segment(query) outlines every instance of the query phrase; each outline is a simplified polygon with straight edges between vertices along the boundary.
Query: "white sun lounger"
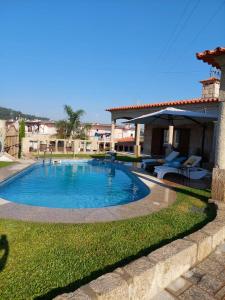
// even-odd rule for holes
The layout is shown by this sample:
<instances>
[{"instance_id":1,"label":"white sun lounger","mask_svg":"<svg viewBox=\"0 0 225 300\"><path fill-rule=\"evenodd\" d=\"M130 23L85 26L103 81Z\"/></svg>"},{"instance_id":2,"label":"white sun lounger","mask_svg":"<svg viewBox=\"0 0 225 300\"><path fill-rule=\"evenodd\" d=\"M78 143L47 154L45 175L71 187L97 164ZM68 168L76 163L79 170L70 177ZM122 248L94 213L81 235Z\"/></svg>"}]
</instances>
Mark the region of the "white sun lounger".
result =
<instances>
[{"instance_id":1,"label":"white sun lounger","mask_svg":"<svg viewBox=\"0 0 225 300\"><path fill-rule=\"evenodd\" d=\"M141 167L145 169L146 169L147 164L149 163L153 163L162 162L162 163L169 162L173 161L179 154L180 153L176 151L172 151L170 154L163 159L144 159L143 158Z\"/></svg>"},{"instance_id":2,"label":"white sun lounger","mask_svg":"<svg viewBox=\"0 0 225 300\"><path fill-rule=\"evenodd\" d=\"M195 180L200 179L204 177L209 173L208 170L206 170L202 168L197 167L199 164L202 158L202 157L192 155L194 156L190 156L188 160L187 160L182 164L180 168L166 166L164 165L155 167L155 169L154 170L157 175L157 177L161 179L164 178L165 175L169 173L174 173L184 175L184 176Z\"/></svg>"}]
</instances>

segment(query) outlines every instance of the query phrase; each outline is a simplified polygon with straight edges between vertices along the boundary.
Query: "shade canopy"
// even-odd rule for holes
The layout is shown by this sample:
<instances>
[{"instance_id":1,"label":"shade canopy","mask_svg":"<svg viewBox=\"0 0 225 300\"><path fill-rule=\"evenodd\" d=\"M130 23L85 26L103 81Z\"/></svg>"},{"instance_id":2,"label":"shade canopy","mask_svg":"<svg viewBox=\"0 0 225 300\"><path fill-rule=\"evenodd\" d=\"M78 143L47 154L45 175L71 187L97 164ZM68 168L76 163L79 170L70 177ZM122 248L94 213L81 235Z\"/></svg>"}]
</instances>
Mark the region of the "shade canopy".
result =
<instances>
[{"instance_id":1,"label":"shade canopy","mask_svg":"<svg viewBox=\"0 0 225 300\"><path fill-rule=\"evenodd\" d=\"M168 108L152 113L143 115L139 117L126 121L126 123L143 124L161 125L161 126L165 125L166 126L170 125L177 126L193 124L193 123L201 125L217 120L217 115L200 112L196 112L185 110L177 109L172 107L168 107Z\"/></svg>"}]
</instances>

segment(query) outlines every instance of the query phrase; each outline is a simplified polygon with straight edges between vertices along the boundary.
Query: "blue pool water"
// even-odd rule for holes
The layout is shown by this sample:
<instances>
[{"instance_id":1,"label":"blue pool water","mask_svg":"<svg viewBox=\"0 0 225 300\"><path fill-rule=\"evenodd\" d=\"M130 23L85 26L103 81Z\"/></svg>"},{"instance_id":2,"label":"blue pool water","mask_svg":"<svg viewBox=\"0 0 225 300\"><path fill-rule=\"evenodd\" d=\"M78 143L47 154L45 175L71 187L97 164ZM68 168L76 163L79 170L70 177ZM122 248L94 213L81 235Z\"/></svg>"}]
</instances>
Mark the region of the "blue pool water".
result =
<instances>
[{"instance_id":1,"label":"blue pool water","mask_svg":"<svg viewBox=\"0 0 225 300\"><path fill-rule=\"evenodd\" d=\"M118 164L106 163L94 161L65 161L58 165L47 164L45 165L40 164L33 167L5 183L0 186L0 198L12 201L17 203L55 208L95 208L119 205L135 201L146 196L149 192L147 186L123 166Z\"/></svg>"}]
</instances>

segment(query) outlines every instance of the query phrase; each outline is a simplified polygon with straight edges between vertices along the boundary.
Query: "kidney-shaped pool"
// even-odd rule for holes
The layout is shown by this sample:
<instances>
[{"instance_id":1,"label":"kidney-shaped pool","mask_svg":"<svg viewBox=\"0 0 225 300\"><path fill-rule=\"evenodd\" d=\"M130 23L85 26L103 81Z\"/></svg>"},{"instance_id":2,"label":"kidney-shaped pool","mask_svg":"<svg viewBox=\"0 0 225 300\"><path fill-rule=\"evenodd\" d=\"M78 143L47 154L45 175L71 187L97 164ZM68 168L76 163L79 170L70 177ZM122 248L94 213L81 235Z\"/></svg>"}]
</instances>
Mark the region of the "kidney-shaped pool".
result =
<instances>
[{"instance_id":1,"label":"kidney-shaped pool","mask_svg":"<svg viewBox=\"0 0 225 300\"><path fill-rule=\"evenodd\" d=\"M0 185L0 198L22 204L54 208L98 208L126 204L141 199L149 194L149 188L135 175L130 172L124 165L92 160L74 160L72 161L64 161L60 164L37 164L8 180Z\"/></svg>"}]
</instances>

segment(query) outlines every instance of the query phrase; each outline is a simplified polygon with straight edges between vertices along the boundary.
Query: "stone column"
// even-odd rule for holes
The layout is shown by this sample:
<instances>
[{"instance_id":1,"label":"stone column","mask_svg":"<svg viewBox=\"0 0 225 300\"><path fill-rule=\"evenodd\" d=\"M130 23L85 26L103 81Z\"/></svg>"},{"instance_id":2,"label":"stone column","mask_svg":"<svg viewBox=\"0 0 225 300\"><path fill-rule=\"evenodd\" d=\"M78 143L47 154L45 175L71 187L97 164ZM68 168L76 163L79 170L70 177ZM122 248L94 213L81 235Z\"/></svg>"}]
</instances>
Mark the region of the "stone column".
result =
<instances>
[{"instance_id":1,"label":"stone column","mask_svg":"<svg viewBox=\"0 0 225 300\"><path fill-rule=\"evenodd\" d=\"M174 130L174 126L170 125L168 131L168 145L166 151L167 156L172 150L173 144Z\"/></svg>"},{"instance_id":2,"label":"stone column","mask_svg":"<svg viewBox=\"0 0 225 300\"><path fill-rule=\"evenodd\" d=\"M68 140L64 139L63 142L63 153L66 154L67 153L66 148L66 147Z\"/></svg>"},{"instance_id":3,"label":"stone column","mask_svg":"<svg viewBox=\"0 0 225 300\"><path fill-rule=\"evenodd\" d=\"M58 139L56 139L55 144L55 152L58 153Z\"/></svg>"},{"instance_id":4,"label":"stone column","mask_svg":"<svg viewBox=\"0 0 225 300\"><path fill-rule=\"evenodd\" d=\"M213 133L212 148L212 152L210 154L210 162L214 164L215 164L215 151L216 147L217 131L217 121L214 121L213 124Z\"/></svg>"},{"instance_id":5,"label":"stone column","mask_svg":"<svg viewBox=\"0 0 225 300\"><path fill-rule=\"evenodd\" d=\"M46 140L46 151L49 151L49 140Z\"/></svg>"},{"instance_id":6,"label":"stone column","mask_svg":"<svg viewBox=\"0 0 225 300\"><path fill-rule=\"evenodd\" d=\"M221 81L219 97L220 102L219 105L219 114L217 128L217 134L215 152L215 168L213 169L212 192L212 198L215 200L225 201L225 65L224 63L221 69Z\"/></svg>"},{"instance_id":7,"label":"stone column","mask_svg":"<svg viewBox=\"0 0 225 300\"><path fill-rule=\"evenodd\" d=\"M140 156L141 149L140 148L140 131L141 125L139 124L135 124L135 140L134 153L136 157Z\"/></svg>"},{"instance_id":8,"label":"stone column","mask_svg":"<svg viewBox=\"0 0 225 300\"><path fill-rule=\"evenodd\" d=\"M144 128L144 154L148 154L149 155L151 154L152 138L152 128L150 124L146 124Z\"/></svg>"},{"instance_id":9,"label":"stone column","mask_svg":"<svg viewBox=\"0 0 225 300\"><path fill-rule=\"evenodd\" d=\"M115 148L115 139L114 141L115 132L116 120L112 120L111 125L111 135L110 148L112 152Z\"/></svg>"}]
</instances>

